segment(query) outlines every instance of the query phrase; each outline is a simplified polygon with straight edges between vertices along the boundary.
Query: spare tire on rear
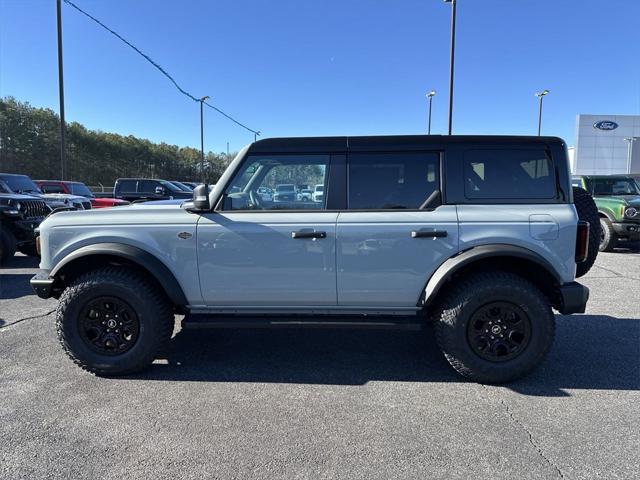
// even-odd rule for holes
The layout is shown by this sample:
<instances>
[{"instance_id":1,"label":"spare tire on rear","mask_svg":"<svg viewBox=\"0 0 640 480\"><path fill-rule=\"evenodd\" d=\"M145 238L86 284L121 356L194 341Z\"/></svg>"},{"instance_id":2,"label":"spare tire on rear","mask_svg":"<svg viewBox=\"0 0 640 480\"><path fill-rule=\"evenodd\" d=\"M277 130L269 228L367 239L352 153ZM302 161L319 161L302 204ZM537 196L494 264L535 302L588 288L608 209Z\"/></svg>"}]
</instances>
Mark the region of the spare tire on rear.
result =
<instances>
[{"instance_id":1,"label":"spare tire on rear","mask_svg":"<svg viewBox=\"0 0 640 480\"><path fill-rule=\"evenodd\" d=\"M575 206L579 219L589 222L590 226L589 235L588 255L586 260L577 264L576 277L580 277L584 275L590 270L594 263L598 254L601 234L601 229L600 220L597 207L591 195L585 189L578 187L573 187L573 194Z\"/></svg>"}]
</instances>

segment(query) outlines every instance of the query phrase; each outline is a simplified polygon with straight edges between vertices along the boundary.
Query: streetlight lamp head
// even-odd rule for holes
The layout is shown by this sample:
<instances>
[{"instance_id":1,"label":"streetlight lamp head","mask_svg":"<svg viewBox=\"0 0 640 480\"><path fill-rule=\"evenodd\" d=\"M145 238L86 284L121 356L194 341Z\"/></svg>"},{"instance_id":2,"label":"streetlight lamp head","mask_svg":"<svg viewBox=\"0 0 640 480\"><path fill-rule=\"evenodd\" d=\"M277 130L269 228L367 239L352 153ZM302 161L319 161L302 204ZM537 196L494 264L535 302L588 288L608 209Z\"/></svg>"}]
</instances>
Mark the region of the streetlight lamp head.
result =
<instances>
[{"instance_id":1,"label":"streetlight lamp head","mask_svg":"<svg viewBox=\"0 0 640 480\"><path fill-rule=\"evenodd\" d=\"M202 102L203 102L209 99L211 97L207 96L203 96L200 100Z\"/></svg>"},{"instance_id":2,"label":"streetlight lamp head","mask_svg":"<svg viewBox=\"0 0 640 480\"><path fill-rule=\"evenodd\" d=\"M434 90L432 90L430 91L426 94L427 99L428 98L430 98L436 95L437 92Z\"/></svg>"},{"instance_id":3,"label":"streetlight lamp head","mask_svg":"<svg viewBox=\"0 0 640 480\"><path fill-rule=\"evenodd\" d=\"M535 96L540 97L547 95L550 91L546 89L541 92L536 93Z\"/></svg>"}]
</instances>

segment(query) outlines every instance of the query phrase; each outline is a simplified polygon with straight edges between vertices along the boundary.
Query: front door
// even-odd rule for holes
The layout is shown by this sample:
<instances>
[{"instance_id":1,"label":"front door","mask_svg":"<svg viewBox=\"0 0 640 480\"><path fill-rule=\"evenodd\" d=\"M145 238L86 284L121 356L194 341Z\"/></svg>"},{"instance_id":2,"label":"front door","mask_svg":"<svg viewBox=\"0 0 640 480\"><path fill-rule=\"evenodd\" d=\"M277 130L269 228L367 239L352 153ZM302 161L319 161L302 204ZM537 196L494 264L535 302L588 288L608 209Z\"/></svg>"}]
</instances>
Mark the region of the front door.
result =
<instances>
[{"instance_id":1,"label":"front door","mask_svg":"<svg viewBox=\"0 0 640 480\"><path fill-rule=\"evenodd\" d=\"M394 152L390 153L353 153L348 156L348 209L340 213L337 224L337 270L338 302L340 306L415 308L428 279L441 263L456 253L458 248L458 225L456 205L441 205L440 158L438 152Z\"/></svg>"},{"instance_id":2,"label":"front door","mask_svg":"<svg viewBox=\"0 0 640 480\"><path fill-rule=\"evenodd\" d=\"M258 155L248 157L226 189L222 207L217 212L203 215L198 223L198 257L201 289L205 303L210 306L247 308L257 307L336 306L335 246L336 212L326 212L324 200L315 201L307 195L301 195L302 186L325 184L328 178L329 156L313 154L293 155Z\"/></svg>"}]
</instances>

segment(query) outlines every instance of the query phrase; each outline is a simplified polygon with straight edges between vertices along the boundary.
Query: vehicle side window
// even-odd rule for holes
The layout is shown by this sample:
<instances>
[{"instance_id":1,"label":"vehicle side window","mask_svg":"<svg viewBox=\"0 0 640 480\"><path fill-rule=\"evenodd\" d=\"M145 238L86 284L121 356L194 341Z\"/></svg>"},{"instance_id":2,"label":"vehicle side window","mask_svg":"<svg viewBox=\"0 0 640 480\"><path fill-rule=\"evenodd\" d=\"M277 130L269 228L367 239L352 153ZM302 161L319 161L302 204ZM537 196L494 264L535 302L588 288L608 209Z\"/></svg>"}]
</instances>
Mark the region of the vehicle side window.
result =
<instances>
[{"instance_id":1,"label":"vehicle side window","mask_svg":"<svg viewBox=\"0 0 640 480\"><path fill-rule=\"evenodd\" d=\"M64 189L62 186L53 184L43 184L41 188L42 192L45 193L65 193Z\"/></svg>"},{"instance_id":2,"label":"vehicle side window","mask_svg":"<svg viewBox=\"0 0 640 480\"><path fill-rule=\"evenodd\" d=\"M118 181L118 190L122 192L136 192L136 180L122 180Z\"/></svg>"},{"instance_id":3,"label":"vehicle side window","mask_svg":"<svg viewBox=\"0 0 640 480\"><path fill-rule=\"evenodd\" d=\"M439 154L428 152L398 152L394 153L355 153L349 155L348 164L348 208L377 210L384 209L418 209L433 192L439 188Z\"/></svg>"},{"instance_id":4,"label":"vehicle side window","mask_svg":"<svg viewBox=\"0 0 640 480\"><path fill-rule=\"evenodd\" d=\"M155 189L157 186L161 186L159 181L152 180L144 180L139 182L139 192L144 193L156 194L155 193Z\"/></svg>"},{"instance_id":5,"label":"vehicle side window","mask_svg":"<svg viewBox=\"0 0 640 480\"><path fill-rule=\"evenodd\" d=\"M329 155L303 154L293 155L258 155L249 157L226 188L223 210L317 210L325 208L325 199L324 190L327 180L329 161ZM317 185L322 186L322 190L316 190Z\"/></svg>"},{"instance_id":6,"label":"vehicle side window","mask_svg":"<svg viewBox=\"0 0 640 480\"><path fill-rule=\"evenodd\" d=\"M464 156L464 176L465 196L470 199L552 199L557 197L555 172L551 161L544 149L484 149L467 151Z\"/></svg>"}]
</instances>

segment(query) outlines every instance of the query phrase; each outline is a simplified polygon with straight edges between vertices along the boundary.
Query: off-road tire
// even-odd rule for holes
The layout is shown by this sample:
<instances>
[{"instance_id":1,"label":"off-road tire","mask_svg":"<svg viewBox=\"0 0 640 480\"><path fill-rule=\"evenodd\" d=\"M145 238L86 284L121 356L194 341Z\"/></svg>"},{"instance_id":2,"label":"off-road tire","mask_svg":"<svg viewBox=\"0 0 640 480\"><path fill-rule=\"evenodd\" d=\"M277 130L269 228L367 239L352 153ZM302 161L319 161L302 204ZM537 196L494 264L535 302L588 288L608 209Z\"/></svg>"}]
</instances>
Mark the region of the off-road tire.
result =
<instances>
[{"instance_id":1,"label":"off-road tire","mask_svg":"<svg viewBox=\"0 0 640 480\"><path fill-rule=\"evenodd\" d=\"M5 227L0 227L0 265L5 264L8 260L14 256L16 249L16 241L12 233L8 231Z\"/></svg>"},{"instance_id":2,"label":"off-road tire","mask_svg":"<svg viewBox=\"0 0 640 480\"><path fill-rule=\"evenodd\" d=\"M505 272L487 272L473 275L457 281L442 300L434 315L437 342L445 357L454 369L464 377L482 383L494 384L508 382L524 375L534 369L544 358L552 345L555 334L555 319L547 299L535 285L520 276ZM511 359L499 362L486 360L474 352L467 338L467 329L470 319L477 310L491 302L507 302L515 305L525 312L530 319L531 333L529 342L519 354Z\"/></svg>"},{"instance_id":3,"label":"off-road tire","mask_svg":"<svg viewBox=\"0 0 640 480\"><path fill-rule=\"evenodd\" d=\"M614 249L618 242L618 238L616 233L610 221L606 218L602 217L599 222L602 228L601 239L599 243L599 251L606 252L610 252Z\"/></svg>"},{"instance_id":4,"label":"off-road tire","mask_svg":"<svg viewBox=\"0 0 640 480\"><path fill-rule=\"evenodd\" d=\"M80 367L99 376L113 376L130 374L142 370L152 362L159 351L164 348L171 336L174 325L173 308L163 291L142 275L127 267L105 267L87 273L79 277L66 288L60 298L56 313L56 330L61 345L70 358ZM124 301L135 311L139 321L139 334L137 340L129 350L117 355L102 355L91 349L81 337L80 330L80 316L83 309L91 300L103 296L115 297Z\"/></svg>"},{"instance_id":5,"label":"off-road tire","mask_svg":"<svg viewBox=\"0 0 640 480\"><path fill-rule=\"evenodd\" d=\"M598 254L601 235L601 229L600 220L597 207L591 195L585 189L578 187L573 187L573 194L575 207L578 214L579 220L583 220L589 222L590 226L588 248L588 255L585 261L577 264L576 273L576 277L580 277L586 274L592 267Z\"/></svg>"}]
</instances>

